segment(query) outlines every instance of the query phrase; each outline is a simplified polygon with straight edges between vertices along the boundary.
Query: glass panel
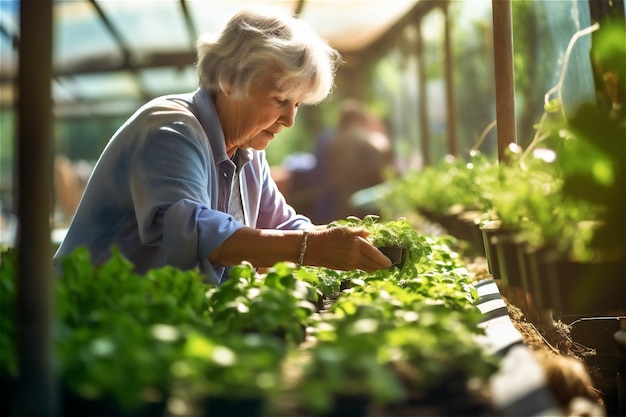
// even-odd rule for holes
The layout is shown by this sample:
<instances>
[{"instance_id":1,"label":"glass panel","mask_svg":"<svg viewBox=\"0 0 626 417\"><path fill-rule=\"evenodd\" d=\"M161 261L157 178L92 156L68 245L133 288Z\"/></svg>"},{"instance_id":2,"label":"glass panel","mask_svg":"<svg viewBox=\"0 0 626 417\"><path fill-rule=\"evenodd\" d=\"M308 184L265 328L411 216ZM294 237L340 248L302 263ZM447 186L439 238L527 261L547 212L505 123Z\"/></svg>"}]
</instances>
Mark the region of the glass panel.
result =
<instances>
[{"instance_id":1,"label":"glass panel","mask_svg":"<svg viewBox=\"0 0 626 417\"><path fill-rule=\"evenodd\" d=\"M566 71L566 76L562 85L562 100L566 115L573 110L583 101L593 101L595 92L589 54L591 37L587 36L580 38L575 44L566 63L566 52L571 40L577 32L590 26L589 6L586 0L578 1L538 2L525 0L512 3L514 30L513 34L515 58L515 76L518 143L523 147L528 146L535 134L535 125L540 119L544 111L544 96L558 84L562 71ZM557 99L557 94L551 94L549 99Z\"/></svg>"},{"instance_id":2,"label":"glass panel","mask_svg":"<svg viewBox=\"0 0 626 417\"><path fill-rule=\"evenodd\" d=\"M7 34L11 36L18 36L19 24L18 20L19 16L18 8L19 6L19 2L10 0L6 1L2 0L0 3L0 26L9 33L5 34L3 31L0 35L0 74L3 76L7 76L15 72L17 63L17 56L14 49L12 39Z\"/></svg>"},{"instance_id":3,"label":"glass panel","mask_svg":"<svg viewBox=\"0 0 626 417\"><path fill-rule=\"evenodd\" d=\"M17 34L19 27L19 1L15 0L2 0L0 3L0 24L7 30L12 34Z\"/></svg>"},{"instance_id":4,"label":"glass panel","mask_svg":"<svg viewBox=\"0 0 626 417\"><path fill-rule=\"evenodd\" d=\"M123 1L101 0L97 2L111 21L129 47L135 52L139 53L154 50L192 49L195 39L190 39L184 21L184 17L180 4L180 0L143 0Z\"/></svg>"},{"instance_id":5,"label":"glass panel","mask_svg":"<svg viewBox=\"0 0 626 417\"><path fill-rule=\"evenodd\" d=\"M307 1L301 15L302 19L310 23L315 30L335 47L341 50L353 50L365 46L389 29L398 19L407 13L416 2L415 0L397 0L392 2L377 0L368 0L356 2L352 1L325 1Z\"/></svg>"},{"instance_id":6,"label":"glass panel","mask_svg":"<svg viewBox=\"0 0 626 417\"><path fill-rule=\"evenodd\" d=\"M216 34L221 31L231 17L237 12L243 9L251 6L272 5L283 7L292 10L296 9L297 2L288 0L282 1L253 1L231 0L218 0L214 1L198 0L188 0L187 2L191 17L194 22L195 26L200 33L209 33Z\"/></svg>"},{"instance_id":7,"label":"glass panel","mask_svg":"<svg viewBox=\"0 0 626 417\"><path fill-rule=\"evenodd\" d=\"M71 1L56 1L54 9L54 57L55 63L62 66L66 64L83 60L93 57L109 56L113 59L121 61L122 55L117 44L100 19L92 5L85 1L73 0Z\"/></svg>"},{"instance_id":8,"label":"glass panel","mask_svg":"<svg viewBox=\"0 0 626 417\"><path fill-rule=\"evenodd\" d=\"M495 82L493 52L492 4L491 0L466 0L461 2L453 2L449 10L452 21L451 29L452 34L454 78L456 83L455 91L458 129L458 148L462 156L467 157L470 149L474 148L486 155L497 157L497 131L494 124L496 119L495 96Z\"/></svg>"},{"instance_id":9,"label":"glass panel","mask_svg":"<svg viewBox=\"0 0 626 417\"><path fill-rule=\"evenodd\" d=\"M552 85L557 86L562 70L566 72L563 82L563 99L566 113L571 112L583 102L589 102L595 100L595 90L590 59L591 35L584 36L576 40L568 58L565 53L575 33L591 26L588 2L579 0L568 2L548 2L544 5L546 9L546 15L548 19L551 38L556 46L553 59L555 70L552 81Z\"/></svg>"},{"instance_id":10,"label":"glass panel","mask_svg":"<svg viewBox=\"0 0 626 417\"><path fill-rule=\"evenodd\" d=\"M198 78L196 74L195 67L189 66L183 69L173 68L164 68L145 70L140 73L142 85L154 95L159 95L189 92L194 91L198 85Z\"/></svg>"},{"instance_id":11,"label":"glass panel","mask_svg":"<svg viewBox=\"0 0 626 417\"><path fill-rule=\"evenodd\" d=\"M84 100L89 101L118 98L116 97L123 97L140 98L141 96L139 87L136 82L134 74L127 72L116 72L118 73L94 74L69 77L63 77L62 82L68 93L72 95L79 101Z\"/></svg>"}]
</instances>

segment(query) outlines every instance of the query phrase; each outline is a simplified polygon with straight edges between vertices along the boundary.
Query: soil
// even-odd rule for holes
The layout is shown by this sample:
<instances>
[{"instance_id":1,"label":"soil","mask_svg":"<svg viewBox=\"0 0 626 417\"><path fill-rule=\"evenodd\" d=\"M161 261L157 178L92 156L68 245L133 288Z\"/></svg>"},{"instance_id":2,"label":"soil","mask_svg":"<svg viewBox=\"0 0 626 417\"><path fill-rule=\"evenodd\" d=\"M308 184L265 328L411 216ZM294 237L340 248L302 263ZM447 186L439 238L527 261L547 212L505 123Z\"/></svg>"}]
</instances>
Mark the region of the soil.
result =
<instances>
[{"instance_id":1,"label":"soil","mask_svg":"<svg viewBox=\"0 0 626 417\"><path fill-rule=\"evenodd\" d=\"M506 303L510 319L523 338L524 342L531 350L544 371L548 385L567 417L581 416L597 417L606 416L603 398L603 388L609 385L604 376L587 366L584 360L584 355L590 353L588 349L575 343L570 336L569 327L564 323L547 318L533 308L531 302L525 298L520 289L503 287L496 281L502 297ZM491 278L485 258L478 257L465 260L475 281Z\"/></svg>"},{"instance_id":2,"label":"soil","mask_svg":"<svg viewBox=\"0 0 626 417\"><path fill-rule=\"evenodd\" d=\"M553 321L551 315L533 308L532 302L520 288L505 287L495 279L501 295L506 304L510 319L515 327L520 333L524 342L532 351L545 374L547 383L566 416L571 417L602 417L607 415L603 394L611 390L612 381L607 380L605 375L587 365L584 359L585 355L592 353L589 349L574 342L570 334L569 326L559 321ZM489 271L487 260L482 254L463 241L459 241L458 253L462 255L470 273L475 281L493 278ZM419 231L426 235L437 235L448 232L440 226L419 215L410 220Z\"/></svg>"}]
</instances>

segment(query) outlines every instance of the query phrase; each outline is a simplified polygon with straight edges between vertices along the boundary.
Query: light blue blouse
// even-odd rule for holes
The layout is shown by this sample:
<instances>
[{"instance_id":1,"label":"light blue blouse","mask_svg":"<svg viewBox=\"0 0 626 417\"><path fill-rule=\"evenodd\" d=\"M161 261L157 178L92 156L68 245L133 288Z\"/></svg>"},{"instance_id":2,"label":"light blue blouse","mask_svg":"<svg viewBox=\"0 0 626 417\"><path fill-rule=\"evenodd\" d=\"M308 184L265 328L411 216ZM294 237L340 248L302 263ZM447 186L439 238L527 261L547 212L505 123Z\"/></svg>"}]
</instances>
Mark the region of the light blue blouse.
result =
<instances>
[{"instance_id":1,"label":"light blue blouse","mask_svg":"<svg viewBox=\"0 0 626 417\"><path fill-rule=\"evenodd\" d=\"M217 285L227 277L228 268L210 265L206 257L244 224L227 213L237 166L226 154L224 135L210 94L201 88L193 93L160 97L144 105L121 126L108 143L95 166L79 206L66 235L55 256L57 275L61 272L59 260L79 246L88 247L94 264L105 262L111 255L111 246L115 245L134 265L138 274L167 265L183 269L200 268L209 282ZM300 229L312 223L307 217L300 215L287 203L271 177L264 151L241 150L236 153L240 167L240 190L245 225L262 229Z\"/></svg>"}]
</instances>

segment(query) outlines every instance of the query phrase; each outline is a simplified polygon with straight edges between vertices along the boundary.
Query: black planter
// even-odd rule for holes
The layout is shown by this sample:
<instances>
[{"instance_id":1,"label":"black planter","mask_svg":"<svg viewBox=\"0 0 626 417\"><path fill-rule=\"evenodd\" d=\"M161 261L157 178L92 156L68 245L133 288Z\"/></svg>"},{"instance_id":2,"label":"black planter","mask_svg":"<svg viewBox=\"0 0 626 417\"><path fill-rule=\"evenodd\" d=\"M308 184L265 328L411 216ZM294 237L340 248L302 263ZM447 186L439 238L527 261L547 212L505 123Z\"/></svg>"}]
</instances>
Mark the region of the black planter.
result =
<instances>
[{"instance_id":1,"label":"black planter","mask_svg":"<svg viewBox=\"0 0 626 417\"><path fill-rule=\"evenodd\" d=\"M477 256L486 256L482 232L476 220L477 220L481 212L473 211L467 211L459 213L458 218L460 223L459 230L460 235L457 237L469 243L471 248L476 252Z\"/></svg>"},{"instance_id":2,"label":"black planter","mask_svg":"<svg viewBox=\"0 0 626 417\"><path fill-rule=\"evenodd\" d=\"M411 413L410 415L429 415L434 414L444 417L469 416L482 416L493 415L492 406L487 398L479 393L470 391L468 383L468 378L465 372L461 371L454 372L452 371L443 378L444 379L434 386L415 392L410 393L409 397L404 404L389 407L393 409L415 410L415 414Z\"/></svg>"},{"instance_id":3,"label":"black planter","mask_svg":"<svg viewBox=\"0 0 626 417\"><path fill-rule=\"evenodd\" d=\"M518 241L515 233L503 233L492 237L498 260L498 264L503 285L510 287L522 287L522 281L520 260L518 254L518 247L523 244Z\"/></svg>"},{"instance_id":4,"label":"black planter","mask_svg":"<svg viewBox=\"0 0 626 417\"><path fill-rule=\"evenodd\" d=\"M18 390L17 389L17 378L7 375L0 375L0 415L9 417L17 415L17 402L16 398Z\"/></svg>"},{"instance_id":5,"label":"black planter","mask_svg":"<svg viewBox=\"0 0 626 417\"><path fill-rule=\"evenodd\" d=\"M326 307L325 306L324 302L325 298L322 292L318 289L317 291L316 289L317 299L315 300L311 300L312 304L316 305L316 311L319 312L319 311L324 309Z\"/></svg>"},{"instance_id":6,"label":"black planter","mask_svg":"<svg viewBox=\"0 0 626 417\"><path fill-rule=\"evenodd\" d=\"M367 417L370 404L370 400L367 396L357 395L338 395L334 398L333 407L329 411L323 414L323 417Z\"/></svg>"},{"instance_id":7,"label":"black planter","mask_svg":"<svg viewBox=\"0 0 626 417\"><path fill-rule=\"evenodd\" d=\"M520 266L520 272L523 290L530 294L531 290L531 279L530 270L531 266L530 253L533 250L527 245L522 245L517 246L518 257Z\"/></svg>"},{"instance_id":8,"label":"black planter","mask_svg":"<svg viewBox=\"0 0 626 417\"><path fill-rule=\"evenodd\" d=\"M82 398L74 393L66 387L62 387L62 416L67 417L164 417L168 400L164 397L158 401L143 402L138 408L131 410L126 410L114 399L108 396L97 398Z\"/></svg>"},{"instance_id":9,"label":"black planter","mask_svg":"<svg viewBox=\"0 0 626 417\"><path fill-rule=\"evenodd\" d=\"M378 248L381 252L391 260L393 265L395 265L399 268L402 268L405 262L407 254L407 249L402 247L396 246L386 246Z\"/></svg>"},{"instance_id":10,"label":"black planter","mask_svg":"<svg viewBox=\"0 0 626 417\"><path fill-rule=\"evenodd\" d=\"M258 397L245 397L243 398L216 396L207 398L204 404L204 417L263 417L265 410L265 399Z\"/></svg>"},{"instance_id":11,"label":"black planter","mask_svg":"<svg viewBox=\"0 0 626 417\"><path fill-rule=\"evenodd\" d=\"M484 250L488 265L489 271L495 280L499 280L502 286L510 286L509 277L502 275L502 267L501 262L505 262L498 257L498 249L497 245L501 245L505 242L514 242L516 236L519 230L508 227L503 227L500 221L491 221L485 223L480 229L483 239ZM508 256L505 260L509 260ZM516 262L516 259L511 262Z\"/></svg>"},{"instance_id":12,"label":"black planter","mask_svg":"<svg viewBox=\"0 0 626 417\"><path fill-rule=\"evenodd\" d=\"M553 305L553 299L552 288L549 281L548 269L549 270L548 264L552 262L555 256L548 248L526 248L524 251L524 268L526 276L525 285L525 290L532 296L533 304L537 309L552 309Z\"/></svg>"},{"instance_id":13,"label":"black planter","mask_svg":"<svg viewBox=\"0 0 626 417\"><path fill-rule=\"evenodd\" d=\"M553 289L550 284L547 265L555 255L550 249L545 247L537 248L524 245L518 248L522 280L522 286L527 297L527 315L530 320L539 323L547 329L554 327L553 294Z\"/></svg>"},{"instance_id":14,"label":"black planter","mask_svg":"<svg viewBox=\"0 0 626 417\"><path fill-rule=\"evenodd\" d=\"M545 266L547 270L548 281L550 288L549 294L551 298L550 302L556 315L585 315L590 316L610 314L617 310L622 312L626 311L626 264L625 260L617 261L595 262L579 262L563 259L547 260Z\"/></svg>"},{"instance_id":15,"label":"black planter","mask_svg":"<svg viewBox=\"0 0 626 417\"><path fill-rule=\"evenodd\" d=\"M63 417L83 417L87 416L92 417L131 417L131 414L124 411L115 400L109 397L96 398L90 399L81 397L63 388L61 409Z\"/></svg>"}]
</instances>

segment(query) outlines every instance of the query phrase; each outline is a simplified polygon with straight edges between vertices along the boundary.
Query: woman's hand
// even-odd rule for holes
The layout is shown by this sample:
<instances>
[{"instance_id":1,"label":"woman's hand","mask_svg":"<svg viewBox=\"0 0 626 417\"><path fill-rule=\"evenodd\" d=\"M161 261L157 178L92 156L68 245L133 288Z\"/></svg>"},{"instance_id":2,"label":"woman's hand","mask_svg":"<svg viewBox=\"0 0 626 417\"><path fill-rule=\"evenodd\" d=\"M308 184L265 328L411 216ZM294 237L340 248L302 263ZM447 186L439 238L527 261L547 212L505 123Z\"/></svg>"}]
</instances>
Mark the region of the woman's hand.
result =
<instances>
[{"instance_id":1,"label":"woman's hand","mask_svg":"<svg viewBox=\"0 0 626 417\"><path fill-rule=\"evenodd\" d=\"M350 270L359 269L367 272L371 272L392 266L391 260L384 255L365 238L370 234L366 229L346 227L333 227L322 230L318 228L311 229L308 241L308 245L303 264L311 266L319 266L339 270Z\"/></svg>"}]
</instances>

